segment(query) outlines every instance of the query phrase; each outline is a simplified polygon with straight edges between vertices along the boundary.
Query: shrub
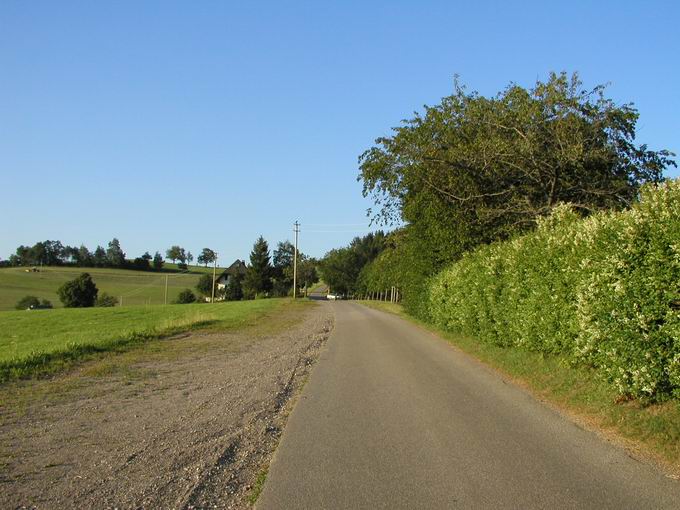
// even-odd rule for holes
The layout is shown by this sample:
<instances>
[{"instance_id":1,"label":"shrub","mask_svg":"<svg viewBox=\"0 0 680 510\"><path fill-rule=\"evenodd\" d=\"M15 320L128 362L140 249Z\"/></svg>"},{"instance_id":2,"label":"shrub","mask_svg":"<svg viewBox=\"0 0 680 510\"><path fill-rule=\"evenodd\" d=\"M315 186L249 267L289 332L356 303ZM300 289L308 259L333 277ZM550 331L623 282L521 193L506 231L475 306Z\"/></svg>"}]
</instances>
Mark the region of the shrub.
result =
<instances>
[{"instance_id":1,"label":"shrub","mask_svg":"<svg viewBox=\"0 0 680 510\"><path fill-rule=\"evenodd\" d=\"M98 297L96 301L95 306L100 307L115 307L119 301L115 297L107 293L103 292Z\"/></svg>"},{"instance_id":2,"label":"shrub","mask_svg":"<svg viewBox=\"0 0 680 510\"><path fill-rule=\"evenodd\" d=\"M65 307L90 307L94 306L98 294L98 290L89 273L83 273L73 280L66 282L58 289L57 293L61 301Z\"/></svg>"},{"instance_id":3,"label":"shrub","mask_svg":"<svg viewBox=\"0 0 680 510\"><path fill-rule=\"evenodd\" d=\"M196 297L193 292L189 289L185 289L180 292L175 302L177 304L187 304L196 302Z\"/></svg>"},{"instance_id":4,"label":"shrub","mask_svg":"<svg viewBox=\"0 0 680 510\"><path fill-rule=\"evenodd\" d=\"M16 310L24 310L32 308L36 308L40 306L40 302L38 298L34 296L27 295L19 300L15 306Z\"/></svg>"},{"instance_id":5,"label":"shrub","mask_svg":"<svg viewBox=\"0 0 680 510\"><path fill-rule=\"evenodd\" d=\"M209 297L212 295L213 279L212 274L208 274L206 273L201 276L196 286L197 291L205 296Z\"/></svg>"},{"instance_id":6,"label":"shrub","mask_svg":"<svg viewBox=\"0 0 680 510\"><path fill-rule=\"evenodd\" d=\"M442 328L475 337L484 342L566 356L575 363L592 366L623 395L659 400L673 396L680 398L680 232L680 181L675 180L642 190L641 200L630 209L619 213L599 213L583 220L568 206L559 206L551 216L540 221L535 231L520 237L480 248L438 274L429 284L426 303L429 319Z\"/></svg>"},{"instance_id":7,"label":"shrub","mask_svg":"<svg viewBox=\"0 0 680 510\"><path fill-rule=\"evenodd\" d=\"M42 299L40 303L39 308L44 309L52 309L53 307L52 303L48 300L46 299Z\"/></svg>"}]
</instances>

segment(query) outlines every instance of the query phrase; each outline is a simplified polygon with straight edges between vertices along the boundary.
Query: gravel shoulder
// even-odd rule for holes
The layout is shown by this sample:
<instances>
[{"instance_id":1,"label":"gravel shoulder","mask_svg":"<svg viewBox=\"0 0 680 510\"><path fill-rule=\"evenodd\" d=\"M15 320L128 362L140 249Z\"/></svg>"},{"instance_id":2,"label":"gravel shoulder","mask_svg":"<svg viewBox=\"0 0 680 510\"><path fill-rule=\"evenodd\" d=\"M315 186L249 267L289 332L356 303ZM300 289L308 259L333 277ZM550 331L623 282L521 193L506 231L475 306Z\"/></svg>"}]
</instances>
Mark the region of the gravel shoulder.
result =
<instances>
[{"instance_id":1,"label":"gravel shoulder","mask_svg":"<svg viewBox=\"0 0 680 510\"><path fill-rule=\"evenodd\" d=\"M144 348L91 361L71 372L49 380L20 382L0 388L3 394L0 410L0 508L247 508L257 489L255 482L266 470L296 397L333 328L333 308L324 304L289 305L244 330L230 333L194 333L154 342Z\"/></svg>"}]
</instances>

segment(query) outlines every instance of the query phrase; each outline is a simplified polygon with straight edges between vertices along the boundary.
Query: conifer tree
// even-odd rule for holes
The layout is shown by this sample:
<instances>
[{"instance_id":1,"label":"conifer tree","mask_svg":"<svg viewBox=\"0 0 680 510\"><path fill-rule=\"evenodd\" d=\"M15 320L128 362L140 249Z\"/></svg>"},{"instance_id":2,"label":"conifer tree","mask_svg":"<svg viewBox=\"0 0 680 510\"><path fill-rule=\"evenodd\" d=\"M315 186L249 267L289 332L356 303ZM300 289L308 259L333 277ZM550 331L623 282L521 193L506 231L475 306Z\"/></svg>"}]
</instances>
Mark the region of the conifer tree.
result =
<instances>
[{"instance_id":1,"label":"conifer tree","mask_svg":"<svg viewBox=\"0 0 680 510\"><path fill-rule=\"evenodd\" d=\"M253 249L250 255L250 265L247 269L244 286L252 297L256 297L265 293L271 290L272 286L271 276L272 268L270 261L270 255L267 241L261 235L254 244Z\"/></svg>"}]
</instances>

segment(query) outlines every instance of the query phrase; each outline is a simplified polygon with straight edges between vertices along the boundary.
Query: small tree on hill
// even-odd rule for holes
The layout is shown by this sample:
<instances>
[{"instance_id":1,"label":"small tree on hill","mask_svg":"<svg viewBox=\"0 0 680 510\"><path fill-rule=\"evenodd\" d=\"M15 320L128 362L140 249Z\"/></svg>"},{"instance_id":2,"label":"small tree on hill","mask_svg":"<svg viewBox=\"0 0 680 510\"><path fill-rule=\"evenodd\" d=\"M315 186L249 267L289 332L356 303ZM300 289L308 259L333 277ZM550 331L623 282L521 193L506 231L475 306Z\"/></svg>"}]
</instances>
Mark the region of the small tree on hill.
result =
<instances>
[{"instance_id":1,"label":"small tree on hill","mask_svg":"<svg viewBox=\"0 0 680 510\"><path fill-rule=\"evenodd\" d=\"M125 254L122 250L120 243L116 237L109 242L107 251L106 252L106 256L109 264L113 267L123 267L125 264Z\"/></svg>"},{"instance_id":2,"label":"small tree on hill","mask_svg":"<svg viewBox=\"0 0 680 510\"><path fill-rule=\"evenodd\" d=\"M174 245L166 251L166 258L170 259L174 264L177 260L181 260L184 255L184 249L177 245Z\"/></svg>"},{"instance_id":3,"label":"small tree on hill","mask_svg":"<svg viewBox=\"0 0 680 510\"><path fill-rule=\"evenodd\" d=\"M61 301L65 307L90 307L94 306L98 292L97 288L89 273L83 273L73 280L66 282L58 289L57 293Z\"/></svg>"},{"instance_id":4,"label":"small tree on hill","mask_svg":"<svg viewBox=\"0 0 680 510\"><path fill-rule=\"evenodd\" d=\"M107 261L106 250L101 246L97 246L97 247L93 255L93 263L95 267L104 267L107 265Z\"/></svg>"},{"instance_id":5,"label":"small tree on hill","mask_svg":"<svg viewBox=\"0 0 680 510\"><path fill-rule=\"evenodd\" d=\"M206 268L210 264L214 262L216 258L216 253L209 248L203 248L202 252L198 255L197 262L200 264L204 264Z\"/></svg>"},{"instance_id":6,"label":"small tree on hill","mask_svg":"<svg viewBox=\"0 0 680 510\"><path fill-rule=\"evenodd\" d=\"M163 266L164 262L163 258L159 252L157 251L154 256L153 259L153 266L154 270L161 270Z\"/></svg>"}]
</instances>

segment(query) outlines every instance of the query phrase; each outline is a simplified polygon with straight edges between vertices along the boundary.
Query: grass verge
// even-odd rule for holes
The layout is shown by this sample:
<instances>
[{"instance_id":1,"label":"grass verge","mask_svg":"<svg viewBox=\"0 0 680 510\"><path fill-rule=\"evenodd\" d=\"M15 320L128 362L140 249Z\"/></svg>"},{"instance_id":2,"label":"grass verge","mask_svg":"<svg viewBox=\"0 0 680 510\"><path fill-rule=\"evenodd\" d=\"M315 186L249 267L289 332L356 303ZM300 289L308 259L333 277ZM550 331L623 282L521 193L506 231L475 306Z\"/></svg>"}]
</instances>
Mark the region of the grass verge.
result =
<instances>
[{"instance_id":1,"label":"grass verge","mask_svg":"<svg viewBox=\"0 0 680 510\"><path fill-rule=\"evenodd\" d=\"M673 401L656 404L646 404L633 400L621 402L616 393L589 368L571 366L566 358L484 344L473 339L443 331L410 316L403 311L401 305L374 301L359 301L363 305L398 315L440 336L459 348L509 377L541 399L555 406L582 425L601 433L642 457L660 463L672 477L677 478L680 473L680 403Z\"/></svg>"},{"instance_id":2,"label":"grass verge","mask_svg":"<svg viewBox=\"0 0 680 510\"><path fill-rule=\"evenodd\" d=\"M257 321L261 317L286 303L285 298L227 303L111 308L69 309L8 312L0 313L0 383L21 378L33 377L58 372L79 361L95 354L114 351L121 352L148 341L198 329L211 329L223 331L240 328Z\"/></svg>"},{"instance_id":3,"label":"grass verge","mask_svg":"<svg viewBox=\"0 0 680 510\"><path fill-rule=\"evenodd\" d=\"M248 501L252 507L255 504L261 493L264 487L268 472L268 468L264 468L258 475L252 487L251 492L248 497Z\"/></svg>"}]
</instances>

